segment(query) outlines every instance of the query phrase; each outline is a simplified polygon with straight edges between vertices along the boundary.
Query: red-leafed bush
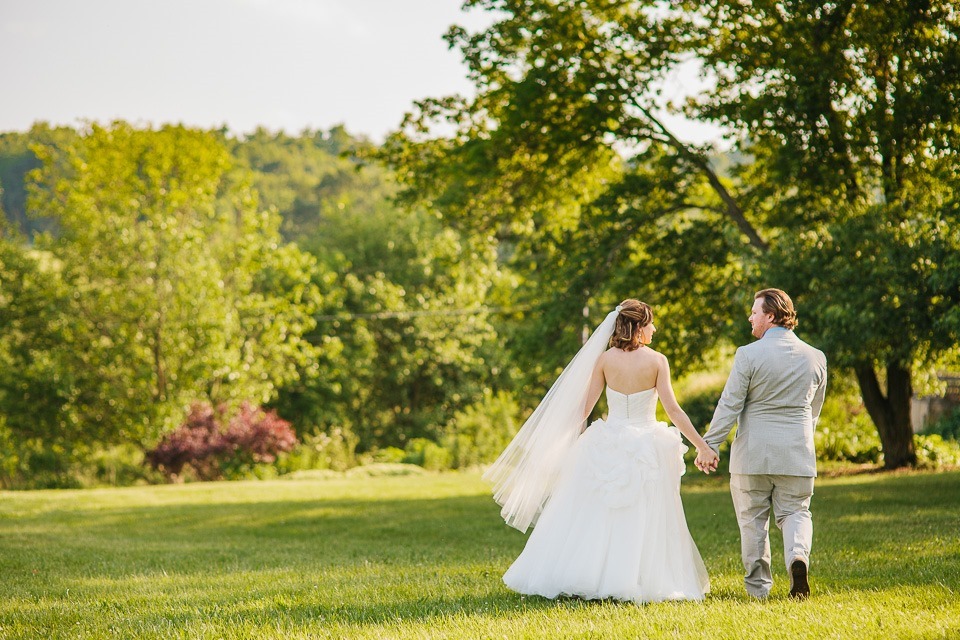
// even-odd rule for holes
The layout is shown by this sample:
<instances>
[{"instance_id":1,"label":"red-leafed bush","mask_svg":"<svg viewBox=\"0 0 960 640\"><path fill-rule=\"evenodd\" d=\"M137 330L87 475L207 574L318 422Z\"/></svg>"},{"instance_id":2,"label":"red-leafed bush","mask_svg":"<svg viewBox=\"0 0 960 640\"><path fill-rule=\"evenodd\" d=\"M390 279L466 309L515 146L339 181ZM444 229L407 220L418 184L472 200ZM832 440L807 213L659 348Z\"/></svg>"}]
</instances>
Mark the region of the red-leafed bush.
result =
<instances>
[{"instance_id":1,"label":"red-leafed bush","mask_svg":"<svg viewBox=\"0 0 960 640\"><path fill-rule=\"evenodd\" d=\"M297 438L289 422L282 419L273 411L266 412L247 403L243 403L238 413L232 418L226 431L223 435L223 441L227 448L229 465L233 468L260 463L271 463L275 461L278 453L290 451L297 445Z\"/></svg>"},{"instance_id":2,"label":"red-leafed bush","mask_svg":"<svg viewBox=\"0 0 960 640\"><path fill-rule=\"evenodd\" d=\"M266 411L245 402L224 429L225 407L215 410L210 405L198 403L193 405L185 421L177 429L170 433L152 450L147 453L147 459L153 467L172 477L179 476L188 465L200 480L211 480L236 475L256 464L274 462L278 453L292 450L297 445L297 438L289 422L279 418L274 411Z\"/></svg>"}]
</instances>

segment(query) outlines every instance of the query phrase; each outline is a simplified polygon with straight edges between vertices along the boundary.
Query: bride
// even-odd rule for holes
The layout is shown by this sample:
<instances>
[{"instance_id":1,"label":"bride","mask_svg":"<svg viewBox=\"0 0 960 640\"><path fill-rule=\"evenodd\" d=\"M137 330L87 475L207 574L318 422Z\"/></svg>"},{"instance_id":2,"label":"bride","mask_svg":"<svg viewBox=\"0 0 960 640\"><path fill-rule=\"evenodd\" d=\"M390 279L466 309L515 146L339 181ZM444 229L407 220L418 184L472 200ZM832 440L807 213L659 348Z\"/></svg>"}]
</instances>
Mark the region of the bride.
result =
<instances>
[{"instance_id":1,"label":"bride","mask_svg":"<svg viewBox=\"0 0 960 640\"><path fill-rule=\"evenodd\" d=\"M494 496L507 523L523 531L535 525L523 551L502 578L508 587L520 593L554 598L562 594L590 599L612 598L640 603L682 599L702 599L710 588L705 566L688 530L679 493L680 479L685 469L680 432L710 461L716 456L694 428L674 396L667 358L648 347L656 330L650 305L628 298L609 314L566 368L517 435L483 477L494 483ZM596 420L583 432L584 424L605 386L609 412L607 419ZM675 428L655 420L658 396Z\"/></svg>"}]
</instances>

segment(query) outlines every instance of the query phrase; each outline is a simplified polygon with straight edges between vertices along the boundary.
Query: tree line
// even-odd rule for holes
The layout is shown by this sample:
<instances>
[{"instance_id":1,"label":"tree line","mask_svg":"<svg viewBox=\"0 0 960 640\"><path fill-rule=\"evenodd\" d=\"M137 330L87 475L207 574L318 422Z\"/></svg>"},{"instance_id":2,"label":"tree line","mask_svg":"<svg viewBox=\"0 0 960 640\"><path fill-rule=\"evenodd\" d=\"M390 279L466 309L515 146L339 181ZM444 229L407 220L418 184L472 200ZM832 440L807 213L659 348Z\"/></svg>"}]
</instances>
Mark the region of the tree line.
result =
<instances>
[{"instance_id":1,"label":"tree line","mask_svg":"<svg viewBox=\"0 0 960 640\"><path fill-rule=\"evenodd\" d=\"M2 459L7 485L42 476L47 484L67 484L72 471L110 447L131 446L145 452L182 424L195 402L238 412L245 402L272 409L312 442L338 432L350 454L403 446L414 438L438 439L454 414L506 385L510 375L487 307L496 287L508 288L491 251L466 239L421 209L400 208L392 202L395 184L384 169L357 159L365 143L340 129L290 136L261 130L242 138L177 126L138 128L117 122L78 130L37 125L29 132L0 135L0 179L6 221L0 246L0 435L9 446Z\"/></svg>"},{"instance_id":2,"label":"tree line","mask_svg":"<svg viewBox=\"0 0 960 640\"><path fill-rule=\"evenodd\" d=\"M473 0L466 5L495 12L496 21L478 33L452 27L447 39L463 53L476 94L423 99L383 146L352 137L342 128L291 135L260 130L246 136L170 125L143 129L121 122L73 129L36 124L29 132L0 134L0 185L5 223L0 240L0 439L6 444L0 470L7 482L45 474L53 485L108 446L147 450L182 423L195 402L237 410L246 403L274 409L315 449L335 437L349 454L428 456L435 447L468 463L496 450L578 346L581 332L627 295L650 301L661 319L658 343L680 374L715 365L719 352L750 340L744 317L755 289L776 285L791 292L800 310L800 334L826 351L838 388L856 387L875 427L889 469L917 461L909 409L912 394L933 386L937 369L956 368L960 330L959 111L960 19L948 3L875 7L852 3L761 2L651 3ZM677 109L723 126L733 147L726 153L685 143L662 122L657 84L676 64L698 59L714 83Z\"/></svg>"}]
</instances>

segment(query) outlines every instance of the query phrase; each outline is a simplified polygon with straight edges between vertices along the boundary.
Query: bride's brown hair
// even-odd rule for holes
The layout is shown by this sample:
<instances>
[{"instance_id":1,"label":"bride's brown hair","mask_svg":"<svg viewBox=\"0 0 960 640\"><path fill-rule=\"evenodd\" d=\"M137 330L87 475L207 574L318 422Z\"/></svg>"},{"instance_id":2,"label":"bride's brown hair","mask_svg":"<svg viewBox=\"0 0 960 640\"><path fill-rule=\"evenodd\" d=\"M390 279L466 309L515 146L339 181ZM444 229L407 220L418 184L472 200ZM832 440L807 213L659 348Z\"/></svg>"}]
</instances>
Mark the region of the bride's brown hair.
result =
<instances>
[{"instance_id":1,"label":"bride's brown hair","mask_svg":"<svg viewBox=\"0 0 960 640\"><path fill-rule=\"evenodd\" d=\"M653 319L652 309L648 304L634 299L626 299L619 304L620 309L609 346L627 351L637 350L642 346L640 329L651 323Z\"/></svg>"}]
</instances>

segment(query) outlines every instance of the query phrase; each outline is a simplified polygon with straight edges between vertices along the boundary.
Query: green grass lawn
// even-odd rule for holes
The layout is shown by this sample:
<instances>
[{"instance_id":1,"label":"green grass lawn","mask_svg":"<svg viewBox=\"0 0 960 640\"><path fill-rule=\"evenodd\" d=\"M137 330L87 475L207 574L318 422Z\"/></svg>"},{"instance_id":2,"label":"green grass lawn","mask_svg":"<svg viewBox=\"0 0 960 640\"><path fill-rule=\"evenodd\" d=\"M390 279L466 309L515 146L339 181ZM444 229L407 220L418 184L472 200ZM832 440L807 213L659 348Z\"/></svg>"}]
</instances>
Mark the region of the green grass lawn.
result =
<instances>
[{"instance_id":1,"label":"green grass lawn","mask_svg":"<svg viewBox=\"0 0 960 640\"><path fill-rule=\"evenodd\" d=\"M504 525L484 483L474 474L448 474L200 484L115 489L0 493L0 637L85 638L556 638L960 638L960 472L851 476L819 480L814 500L815 536L811 573L814 596L803 604L788 600L785 570L777 564L773 595L767 602L751 602L742 589L738 534L725 478L687 475L683 491L689 526L711 573L712 591L706 601L647 605L524 598L505 589L499 578L522 547L526 537ZM774 560L780 559L779 535L774 533Z\"/></svg>"}]
</instances>

